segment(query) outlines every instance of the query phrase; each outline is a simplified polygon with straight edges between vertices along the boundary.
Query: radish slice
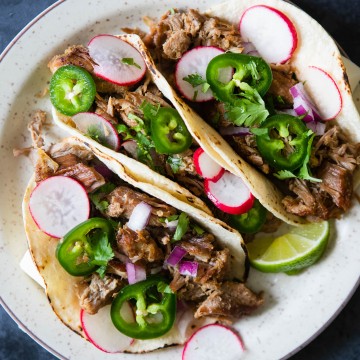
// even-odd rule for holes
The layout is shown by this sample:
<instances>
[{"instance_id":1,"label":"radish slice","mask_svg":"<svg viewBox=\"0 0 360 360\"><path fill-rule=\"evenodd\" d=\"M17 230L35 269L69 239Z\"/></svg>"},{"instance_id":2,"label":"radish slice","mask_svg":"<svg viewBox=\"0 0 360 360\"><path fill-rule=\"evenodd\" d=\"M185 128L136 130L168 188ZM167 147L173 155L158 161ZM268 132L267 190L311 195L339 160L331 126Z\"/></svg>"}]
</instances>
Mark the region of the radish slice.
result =
<instances>
[{"instance_id":1,"label":"radish slice","mask_svg":"<svg viewBox=\"0 0 360 360\"><path fill-rule=\"evenodd\" d=\"M117 330L117 328L113 325L110 314L111 305L103 307L94 315L89 314L82 309L80 313L80 320L86 336L91 343L101 350L108 353L119 353L129 348L133 341L133 339L128 337ZM128 303L124 303L121 313L124 318L129 319L130 323L135 321L134 315L130 305Z\"/></svg>"},{"instance_id":2,"label":"radish slice","mask_svg":"<svg viewBox=\"0 0 360 360\"><path fill-rule=\"evenodd\" d=\"M204 178L209 180L216 181L222 176L225 170L208 155L202 148L198 148L194 153L193 157L194 161L195 168L198 174Z\"/></svg>"},{"instance_id":3,"label":"radish slice","mask_svg":"<svg viewBox=\"0 0 360 360\"><path fill-rule=\"evenodd\" d=\"M246 41L250 41L255 47L262 57L269 63L284 63L293 55L298 43L298 38L295 26L293 24L287 16L275 8L263 5L257 5L247 9L243 14L240 20L239 28L242 38Z\"/></svg>"},{"instance_id":4,"label":"radish slice","mask_svg":"<svg viewBox=\"0 0 360 360\"><path fill-rule=\"evenodd\" d=\"M217 47L209 46L199 46L186 52L178 62L175 71L175 82L181 94L187 99L192 101L201 102L212 100L214 98L212 92L209 88L204 93L203 84L194 87L188 82L183 79L193 75L199 75L204 81L206 84L206 70L209 63L214 57L225 52ZM228 82L232 79L233 70L230 66L226 68L222 69L219 76L224 83Z\"/></svg>"},{"instance_id":5,"label":"radish slice","mask_svg":"<svg viewBox=\"0 0 360 360\"><path fill-rule=\"evenodd\" d=\"M88 219L90 214L90 204L88 196L84 187L75 180L71 178L63 176L53 176L39 183L34 189L31 194L29 204L29 209L33 219L37 225L42 231L51 236L56 238L60 238L77 225Z\"/></svg>"},{"instance_id":6,"label":"radish slice","mask_svg":"<svg viewBox=\"0 0 360 360\"><path fill-rule=\"evenodd\" d=\"M97 114L88 112L83 112L75 115L71 118L80 132L92 138L100 143L105 146L116 151L120 148L120 139L117 132L110 122L101 116Z\"/></svg>"},{"instance_id":7,"label":"radish slice","mask_svg":"<svg viewBox=\"0 0 360 360\"><path fill-rule=\"evenodd\" d=\"M124 142L123 142L121 146L125 149L125 151L135 159L137 159L137 152L138 148L137 143L135 140L128 140Z\"/></svg>"},{"instance_id":8,"label":"radish slice","mask_svg":"<svg viewBox=\"0 0 360 360\"><path fill-rule=\"evenodd\" d=\"M255 198L240 177L238 177L227 171L225 171L223 175L215 182L208 179L205 179L204 185L205 191L210 200L221 210L227 213L237 215L247 212L252 208Z\"/></svg>"},{"instance_id":9,"label":"radish slice","mask_svg":"<svg viewBox=\"0 0 360 360\"><path fill-rule=\"evenodd\" d=\"M141 54L131 45L115 36L105 34L96 36L89 42L88 46L90 55L96 64L94 67L95 74L99 77L119 85L131 85L136 83L142 79L146 71L146 64Z\"/></svg>"},{"instance_id":10,"label":"radish slice","mask_svg":"<svg viewBox=\"0 0 360 360\"><path fill-rule=\"evenodd\" d=\"M333 119L338 115L342 108L342 99L341 94L337 85L332 77L325 71L315 66L309 66L302 75L304 78L305 85L311 97L314 101L319 112L319 114L322 120L325 121Z\"/></svg>"},{"instance_id":11,"label":"radish slice","mask_svg":"<svg viewBox=\"0 0 360 360\"><path fill-rule=\"evenodd\" d=\"M229 328L219 324L209 324L197 330L186 343L182 353L182 360L216 360L224 358L230 359L226 354L237 354L231 357L231 359L237 360L241 358L245 350L241 339L239 335Z\"/></svg>"}]
</instances>

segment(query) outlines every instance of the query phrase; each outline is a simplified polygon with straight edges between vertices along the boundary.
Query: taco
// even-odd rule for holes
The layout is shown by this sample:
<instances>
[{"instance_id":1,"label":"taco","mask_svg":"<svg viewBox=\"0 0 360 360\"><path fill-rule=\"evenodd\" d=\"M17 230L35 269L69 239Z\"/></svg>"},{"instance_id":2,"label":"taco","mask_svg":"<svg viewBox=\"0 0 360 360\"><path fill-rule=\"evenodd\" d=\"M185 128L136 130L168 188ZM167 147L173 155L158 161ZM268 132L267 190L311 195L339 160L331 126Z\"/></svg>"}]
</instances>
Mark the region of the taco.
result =
<instances>
[{"instance_id":1,"label":"taco","mask_svg":"<svg viewBox=\"0 0 360 360\"><path fill-rule=\"evenodd\" d=\"M253 186L255 190L250 193L241 179L236 179L243 187L243 192L236 188L237 198L230 189L225 195L231 202L233 198L239 199L239 204L229 213L221 209L211 201L203 184L204 178L197 170L194 158L201 150L195 137L185 125L183 118L183 110L174 110L172 101L176 102L169 93L169 87L165 79L156 68L147 48L136 33L118 36L100 35L91 40L88 46L72 46L66 50L64 54L58 55L51 59L48 66L54 74L50 83L50 95L53 105L53 117L56 124L91 147L94 152L96 149L120 162L128 174L140 181L160 188L182 201L186 202L231 225L234 217L247 211L255 204L261 214L251 228L251 232L260 231L272 231L281 223L276 217L288 221L290 217L285 213L267 212L256 199L265 192L263 181L254 180ZM56 87L52 85L64 69L70 67L87 71L95 82L95 99L85 111L74 110L75 115L68 115L68 111L58 106L55 99ZM119 80L113 73L107 74L108 66L100 67L96 52L91 46L100 42L102 47L105 41L110 41L114 50L118 41L121 48L124 44L131 45L134 52L132 63L145 68L143 72L134 65L126 65L125 70L126 77L134 67L142 74L135 76L135 84L119 86ZM270 203L279 201L276 189L274 186L272 191L268 194ZM224 172L223 168L210 159L214 164L210 165L217 169L215 176L221 176ZM211 130L204 129L204 137L211 136ZM171 123L177 124L176 128L168 130ZM130 62L130 55L126 55L126 62ZM116 80L117 84L110 82ZM176 135L181 140L176 140ZM140 58L136 57L140 53Z\"/></svg>"},{"instance_id":2,"label":"taco","mask_svg":"<svg viewBox=\"0 0 360 360\"><path fill-rule=\"evenodd\" d=\"M46 147L38 132L45 117L44 112L38 112L30 127L37 155L34 175L28 184L23 201L23 218L31 255L45 283L47 296L54 311L63 323L104 351L121 351L136 353L155 350L168 345L183 344L195 329L203 324L211 322L231 322L259 307L263 302L263 296L250 291L244 283L247 273L246 255L240 234L220 221L182 201L160 188L141 181L129 174L121 163L94 147L86 146L76 138L68 138ZM152 307L137 308L141 302L134 302L142 291ZM118 332L110 320L110 306L114 324L126 319ZM113 310L114 306L125 303L126 318L122 309ZM130 293L127 299L121 298Z\"/></svg>"},{"instance_id":3,"label":"taco","mask_svg":"<svg viewBox=\"0 0 360 360\"><path fill-rule=\"evenodd\" d=\"M218 4L204 14L192 9L168 11L159 21L150 22L150 32L142 37L154 58L156 65L167 81L159 75L156 80L163 93L179 111L193 137L204 150L223 167L241 178L265 207L281 219L290 223L338 218L350 208L353 189L358 183L360 157L360 118L353 102L346 71L339 50L333 40L317 22L295 6L284 1L272 0L233 1ZM233 69L232 77L223 80L221 72L229 68ZM227 52L215 57L210 55L213 46ZM212 101L205 101L212 90Z\"/></svg>"}]
</instances>

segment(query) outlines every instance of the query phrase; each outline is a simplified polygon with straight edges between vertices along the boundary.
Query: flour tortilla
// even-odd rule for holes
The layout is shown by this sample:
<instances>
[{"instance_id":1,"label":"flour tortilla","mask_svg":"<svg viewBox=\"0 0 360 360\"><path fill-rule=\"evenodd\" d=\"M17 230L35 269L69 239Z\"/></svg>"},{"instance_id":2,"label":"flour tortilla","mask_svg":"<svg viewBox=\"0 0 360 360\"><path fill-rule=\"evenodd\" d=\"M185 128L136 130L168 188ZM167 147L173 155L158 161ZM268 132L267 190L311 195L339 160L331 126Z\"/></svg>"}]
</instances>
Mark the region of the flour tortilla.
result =
<instances>
[{"instance_id":1,"label":"flour tortilla","mask_svg":"<svg viewBox=\"0 0 360 360\"><path fill-rule=\"evenodd\" d=\"M38 228L29 211L29 202L31 193L35 186L34 176L27 187L23 200L23 217L30 253L37 268L45 283L47 297L55 313L66 326L81 336L86 337L80 322L80 309L78 293L85 286L82 282L83 277L73 277L64 270L55 257L55 252L59 239L47 235ZM202 227L215 236L220 246L228 247L231 253L231 274L235 279L243 280L247 277L248 267L244 243L239 233L220 221L213 218L203 211L195 208L191 205L178 199L161 188L141 181L133 177L131 173L127 173L126 167L111 157L103 153L98 149L88 144L80 144L94 150L95 155L124 181L154 197L158 198L181 211L185 212ZM193 313L189 308L176 322L172 330L160 338L143 341L136 339L126 351L130 353L141 353L155 350L166 346L183 344L198 327L215 321L211 319L198 320L193 318ZM68 141L74 141L71 137Z\"/></svg>"}]
</instances>

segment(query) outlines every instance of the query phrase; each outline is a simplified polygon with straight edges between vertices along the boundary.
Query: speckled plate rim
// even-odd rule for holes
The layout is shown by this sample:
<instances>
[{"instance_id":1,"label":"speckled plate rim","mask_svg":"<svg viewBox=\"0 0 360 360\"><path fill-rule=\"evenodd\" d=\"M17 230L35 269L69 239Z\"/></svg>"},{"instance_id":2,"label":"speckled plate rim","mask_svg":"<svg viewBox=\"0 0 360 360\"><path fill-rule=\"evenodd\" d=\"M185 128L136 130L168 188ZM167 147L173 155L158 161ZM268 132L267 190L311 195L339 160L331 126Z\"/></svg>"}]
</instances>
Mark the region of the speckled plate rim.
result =
<instances>
[{"instance_id":1,"label":"speckled plate rim","mask_svg":"<svg viewBox=\"0 0 360 360\"><path fill-rule=\"evenodd\" d=\"M291 356L304 347L323 331L334 319L341 311L345 306L355 291L360 282L360 277L358 276L357 280L352 285L351 289L338 305L337 309L332 314L320 327L311 333L311 335L301 340L303 341L281 358L285 359ZM63 359L67 359L65 357L47 343L45 339L39 337L31 330L24 320L17 317L16 310L13 310L9 301L6 303L1 295L0 299L0 303L19 326L23 330L27 333L37 342L46 349L57 357ZM12 48L17 46L18 41L22 38L24 34L28 33L30 29L39 22L42 18L67 0L59 0L41 13L32 21L13 39L0 56L0 64L8 54ZM255 282L264 275L261 274L255 274L254 282ZM350 217L352 218L357 217L357 211Z\"/></svg>"}]
</instances>

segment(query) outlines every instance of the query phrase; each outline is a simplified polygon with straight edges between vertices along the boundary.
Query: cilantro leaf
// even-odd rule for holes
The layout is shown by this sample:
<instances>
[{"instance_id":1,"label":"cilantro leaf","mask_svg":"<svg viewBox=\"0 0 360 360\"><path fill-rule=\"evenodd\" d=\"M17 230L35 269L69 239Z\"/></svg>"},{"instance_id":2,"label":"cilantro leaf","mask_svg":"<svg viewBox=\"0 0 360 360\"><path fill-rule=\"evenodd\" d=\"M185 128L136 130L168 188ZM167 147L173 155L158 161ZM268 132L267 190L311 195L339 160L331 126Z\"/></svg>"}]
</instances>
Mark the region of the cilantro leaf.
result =
<instances>
[{"instance_id":1,"label":"cilantro leaf","mask_svg":"<svg viewBox=\"0 0 360 360\"><path fill-rule=\"evenodd\" d=\"M106 266L109 260L110 260L115 256L108 238L107 233L99 229L91 233L92 252L92 256L91 263L97 265L102 266Z\"/></svg>"},{"instance_id":2,"label":"cilantro leaf","mask_svg":"<svg viewBox=\"0 0 360 360\"><path fill-rule=\"evenodd\" d=\"M118 133L122 135L122 140L134 139L134 137L131 132L131 129L129 128L124 124L117 124L116 127Z\"/></svg>"},{"instance_id":3,"label":"cilantro leaf","mask_svg":"<svg viewBox=\"0 0 360 360\"><path fill-rule=\"evenodd\" d=\"M206 231L202 229L199 225L195 224L191 224L192 229L196 232L197 235L201 235Z\"/></svg>"},{"instance_id":4,"label":"cilantro leaf","mask_svg":"<svg viewBox=\"0 0 360 360\"><path fill-rule=\"evenodd\" d=\"M309 163L311 154L311 150L313 141L315 135L311 130L306 133L304 133L304 136L311 136L311 137L308 142L307 151L306 157L305 157L302 165L296 174L290 171L286 170L281 170L276 173L274 173L274 176L281 180L287 179L290 178L298 178L314 182L320 182L323 180L313 177L311 174L309 167Z\"/></svg>"},{"instance_id":5,"label":"cilantro leaf","mask_svg":"<svg viewBox=\"0 0 360 360\"><path fill-rule=\"evenodd\" d=\"M141 105L140 104L140 109L143 113L144 117L149 121L155 117L156 117L158 112L160 108L160 104L159 104L156 106L147 101L143 101Z\"/></svg>"},{"instance_id":6,"label":"cilantro leaf","mask_svg":"<svg viewBox=\"0 0 360 360\"><path fill-rule=\"evenodd\" d=\"M170 221L178 220L179 216L180 215L175 215L177 214L170 216L166 218L167 222L172 222Z\"/></svg>"},{"instance_id":7,"label":"cilantro leaf","mask_svg":"<svg viewBox=\"0 0 360 360\"><path fill-rule=\"evenodd\" d=\"M252 133L255 135L259 136L263 136L267 138L269 140L270 140L269 133L269 129L267 128L251 128L250 131Z\"/></svg>"},{"instance_id":8,"label":"cilantro leaf","mask_svg":"<svg viewBox=\"0 0 360 360\"><path fill-rule=\"evenodd\" d=\"M121 61L122 63L130 66L134 66L139 69L141 69L141 66L135 62L133 58L122 58Z\"/></svg>"},{"instance_id":9,"label":"cilantro leaf","mask_svg":"<svg viewBox=\"0 0 360 360\"><path fill-rule=\"evenodd\" d=\"M290 178L296 178L297 176L295 174L288 170L281 170L276 173L274 173L274 176L279 179L282 180Z\"/></svg>"},{"instance_id":10,"label":"cilantro leaf","mask_svg":"<svg viewBox=\"0 0 360 360\"><path fill-rule=\"evenodd\" d=\"M179 217L178 220L178 224L176 228L175 233L173 237L173 241L179 241L185 234L188 230L189 226L189 221L190 221L188 216L186 213L182 212Z\"/></svg>"},{"instance_id":11,"label":"cilantro leaf","mask_svg":"<svg viewBox=\"0 0 360 360\"><path fill-rule=\"evenodd\" d=\"M92 202L96 208L97 209L101 212L104 213L109 205L109 202L103 198L117 187L115 185L111 183L106 183L94 192L90 194L89 193L89 197Z\"/></svg>"},{"instance_id":12,"label":"cilantro leaf","mask_svg":"<svg viewBox=\"0 0 360 360\"><path fill-rule=\"evenodd\" d=\"M192 74L190 74L186 77L183 78L183 80L189 83L193 88L195 87L203 84L207 82L206 81L200 74L196 73Z\"/></svg>"},{"instance_id":13,"label":"cilantro leaf","mask_svg":"<svg viewBox=\"0 0 360 360\"><path fill-rule=\"evenodd\" d=\"M315 135L310 129L311 133L309 131L308 134L312 134L311 137L308 142L307 153L302 166L301 167L299 171L299 178L303 179L304 180L308 180L314 182L322 182L322 180L317 178L312 177L310 171L308 164L310 160L311 152L311 148Z\"/></svg>"},{"instance_id":14,"label":"cilantro leaf","mask_svg":"<svg viewBox=\"0 0 360 360\"><path fill-rule=\"evenodd\" d=\"M239 93L239 99L233 104L225 104L225 108L226 112L225 115L226 119L232 122L238 126L244 125L248 127L251 127L255 125L260 125L269 115L269 113L265 106L265 104L259 93L248 84L244 82L237 82L237 86L243 91Z\"/></svg>"},{"instance_id":15,"label":"cilantro leaf","mask_svg":"<svg viewBox=\"0 0 360 360\"><path fill-rule=\"evenodd\" d=\"M96 271L99 274L100 278L104 278L106 272L107 266L105 265L100 266Z\"/></svg>"},{"instance_id":16,"label":"cilantro leaf","mask_svg":"<svg viewBox=\"0 0 360 360\"><path fill-rule=\"evenodd\" d=\"M182 164L182 161L180 157L173 156L169 155L166 161L170 166L172 170L174 173L178 173Z\"/></svg>"},{"instance_id":17,"label":"cilantro leaf","mask_svg":"<svg viewBox=\"0 0 360 360\"><path fill-rule=\"evenodd\" d=\"M204 78L199 74L197 73L193 73L195 74L190 74L186 77L183 78L183 80L187 82L194 88L198 86L202 85L201 91L204 93L205 93L209 90L210 86ZM198 93L199 92L195 91L193 100L195 101L198 94Z\"/></svg>"},{"instance_id":18,"label":"cilantro leaf","mask_svg":"<svg viewBox=\"0 0 360 360\"><path fill-rule=\"evenodd\" d=\"M102 145L107 146L108 144L106 139L101 131L98 126L94 125L90 125L87 129L87 133L84 135L94 140Z\"/></svg>"}]
</instances>

